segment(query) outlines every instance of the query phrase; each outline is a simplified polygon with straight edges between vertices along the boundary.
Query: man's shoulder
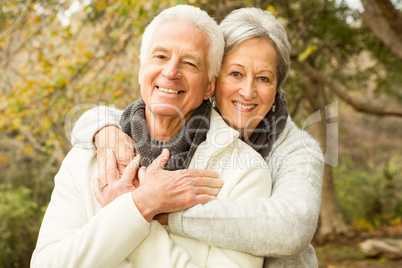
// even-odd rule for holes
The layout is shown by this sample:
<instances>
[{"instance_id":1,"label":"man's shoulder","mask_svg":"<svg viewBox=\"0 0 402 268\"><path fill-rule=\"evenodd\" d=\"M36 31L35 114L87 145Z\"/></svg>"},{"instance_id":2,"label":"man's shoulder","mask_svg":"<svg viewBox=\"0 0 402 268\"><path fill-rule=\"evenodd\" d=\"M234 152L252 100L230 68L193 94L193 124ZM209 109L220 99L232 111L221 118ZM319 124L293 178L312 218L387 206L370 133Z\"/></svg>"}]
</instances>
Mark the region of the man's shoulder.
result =
<instances>
[{"instance_id":1,"label":"man's shoulder","mask_svg":"<svg viewBox=\"0 0 402 268\"><path fill-rule=\"evenodd\" d=\"M77 147L73 147L67 154L62 163L62 166L66 166L73 170L76 169L89 168L89 166L93 165L94 160L96 163L97 155L97 151L95 150L90 150L82 148Z\"/></svg>"}]
</instances>

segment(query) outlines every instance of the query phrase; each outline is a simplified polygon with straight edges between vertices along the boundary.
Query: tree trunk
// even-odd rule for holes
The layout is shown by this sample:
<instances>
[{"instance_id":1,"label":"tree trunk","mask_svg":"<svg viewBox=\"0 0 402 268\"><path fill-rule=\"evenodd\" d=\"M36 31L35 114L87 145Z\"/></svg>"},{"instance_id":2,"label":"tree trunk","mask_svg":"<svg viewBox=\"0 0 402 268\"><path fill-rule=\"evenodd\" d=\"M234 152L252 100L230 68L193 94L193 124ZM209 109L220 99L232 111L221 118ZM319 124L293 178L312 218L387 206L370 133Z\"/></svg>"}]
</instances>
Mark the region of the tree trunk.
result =
<instances>
[{"instance_id":1,"label":"tree trunk","mask_svg":"<svg viewBox=\"0 0 402 268\"><path fill-rule=\"evenodd\" d=\"M322 199L320 217L320 224L318 234L320 238L348 233L348 228L345 222L337 201L335 191L335 187L333 181L333 177L332 166L328 164L328 161L325 161L323 180ZM310 127L313 135L320 144L324 154L326 153L327 143L327 121L326 119L331 117L326 114L326 103L324 87L322 84L314 80L310 79L310 86L306 92L310 105L308 105L307 110L312 114L319 110L321 114L321 120ZM328 154L325 159L328 160Z\"/></svg>"}]
</instances>

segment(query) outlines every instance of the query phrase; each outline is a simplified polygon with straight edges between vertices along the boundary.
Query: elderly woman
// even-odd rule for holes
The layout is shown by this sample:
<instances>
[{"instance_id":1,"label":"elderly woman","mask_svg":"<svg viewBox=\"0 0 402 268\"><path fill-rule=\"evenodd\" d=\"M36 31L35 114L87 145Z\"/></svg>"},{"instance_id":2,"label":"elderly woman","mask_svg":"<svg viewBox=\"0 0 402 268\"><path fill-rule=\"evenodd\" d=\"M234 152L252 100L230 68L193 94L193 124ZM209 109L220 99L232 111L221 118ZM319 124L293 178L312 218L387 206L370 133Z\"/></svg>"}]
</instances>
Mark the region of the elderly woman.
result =
<instances>
[{"instance_id":1,"label":"elderly woman","mask_svg":"<svg viewBox=\"0 0 402 268\"><path fill-rule=\"evenodd\" d=\"M233 200L229 199L220 199L179 212L169 214L168 223L171 232L186 237L190 237L212 245L241 251L265 257L265 267L318 267L314 249L309 244L314 234L318 219L320 206L323 164L322 154L316 142L308 135L295 126L288 114L282 90L289 68L290 45L284 29L271 13L254 8L245 8L234 11L223 20L220 26L224 33L226 44L223 64L217 81L215 90L216 108L226 123L238 131L241 138L257 151L265 160L269 167L272 180L272 196ZM72 142L77 146L83 146L92 142L92 135L85 139L88 133L94 133L105 125L118 125L117 120L113 122L111 115L118 116L119 112L102 108L107 115L108 122L103 118L93 117L90 112L83 116L77 124L72 136L79 137ZM99 131L99 136L108 135L109 142L122 137L120 133L115 135L115 128L110 126ZM122 147L113 149L131 151ZM101 153L104 148L97 148ZM101 137L95 137L102 142Z\"/></svg>"}]
</instances>

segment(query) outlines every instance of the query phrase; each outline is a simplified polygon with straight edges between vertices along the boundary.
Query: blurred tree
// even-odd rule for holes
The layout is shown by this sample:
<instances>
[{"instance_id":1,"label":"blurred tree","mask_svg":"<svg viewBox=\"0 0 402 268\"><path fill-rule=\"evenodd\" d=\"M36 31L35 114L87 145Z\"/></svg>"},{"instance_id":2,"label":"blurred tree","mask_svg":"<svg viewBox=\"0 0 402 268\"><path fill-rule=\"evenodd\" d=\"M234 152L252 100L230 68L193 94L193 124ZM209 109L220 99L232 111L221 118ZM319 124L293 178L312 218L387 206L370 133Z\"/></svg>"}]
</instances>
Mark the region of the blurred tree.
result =
<instances>
[{"instance_id":1,"label":"blurred tree","mask_svg":"<svg viewBox=\"0 0 402 268\"><path fill-rule=\"evenodd\" d=\"M34 160L38 159L38 154L49 159L44 171L49 171L48 164L58 168L70 146L66 136L69 131L70 123L92 104L103 104L114 103L122 109L140 94L137 82L139 44L140 36L145 26L157 13L168 6L188 2L177 0L155 0L151 2L136 0L25 0L3 0L0 5L0 121L0 140L14 141L17 155L23 155ZM326 141L327 133L325 108L338 98L357 110L375 115L390 115L401 116L400 105L402 98L400 90L401 80L401 60L391 53L361 21L359 13L349 8L344 1L314 0L293 1L253 0L237 1L219 0L215 1L189 0L188 3L197 5L206 10L219 21L231 10L245 6L253 6L269 10L276 14L286 27L293 48L291 73L285 89L294 118L299 121L320 109L322 121L311 127L323 148L327 148ZM325 166L325 174L320 231L321 236L348 232L337 206L331 168L337 163ZM82 4L82 10L69 17L67 16L77 4ZM0 163L6 163L14 153L0 157Z\"/></svg>"}]
</instances>

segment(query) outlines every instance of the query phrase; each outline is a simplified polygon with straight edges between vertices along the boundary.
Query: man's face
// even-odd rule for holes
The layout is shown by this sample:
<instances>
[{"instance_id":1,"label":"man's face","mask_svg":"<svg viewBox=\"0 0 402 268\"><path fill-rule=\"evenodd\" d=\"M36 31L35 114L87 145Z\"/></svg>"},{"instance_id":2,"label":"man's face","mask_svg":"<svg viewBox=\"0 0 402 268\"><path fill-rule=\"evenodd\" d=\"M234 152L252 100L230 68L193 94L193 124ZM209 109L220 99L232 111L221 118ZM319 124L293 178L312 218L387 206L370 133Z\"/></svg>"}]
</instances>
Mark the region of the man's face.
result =
<instances>
[{"instance_id":1,"label":"man's face","mask_svg":"<svg viewBox=\"0 0 402 268\"><path fill-rule=\"evenodd\" d=\"M146 113L152 112L156 116L171 117L184 116L186 120L190 117L195 110L201 105L203 100L207 99L213 94L214 86L214 80L209 83L207 57L209 48L207 35L188 23L172 22L167 22L157 28L152 39L151 45L146 58L141 66L139 79L141 86L141 94L145 102L147 109Z\"/></svg>"}]
</instances>

